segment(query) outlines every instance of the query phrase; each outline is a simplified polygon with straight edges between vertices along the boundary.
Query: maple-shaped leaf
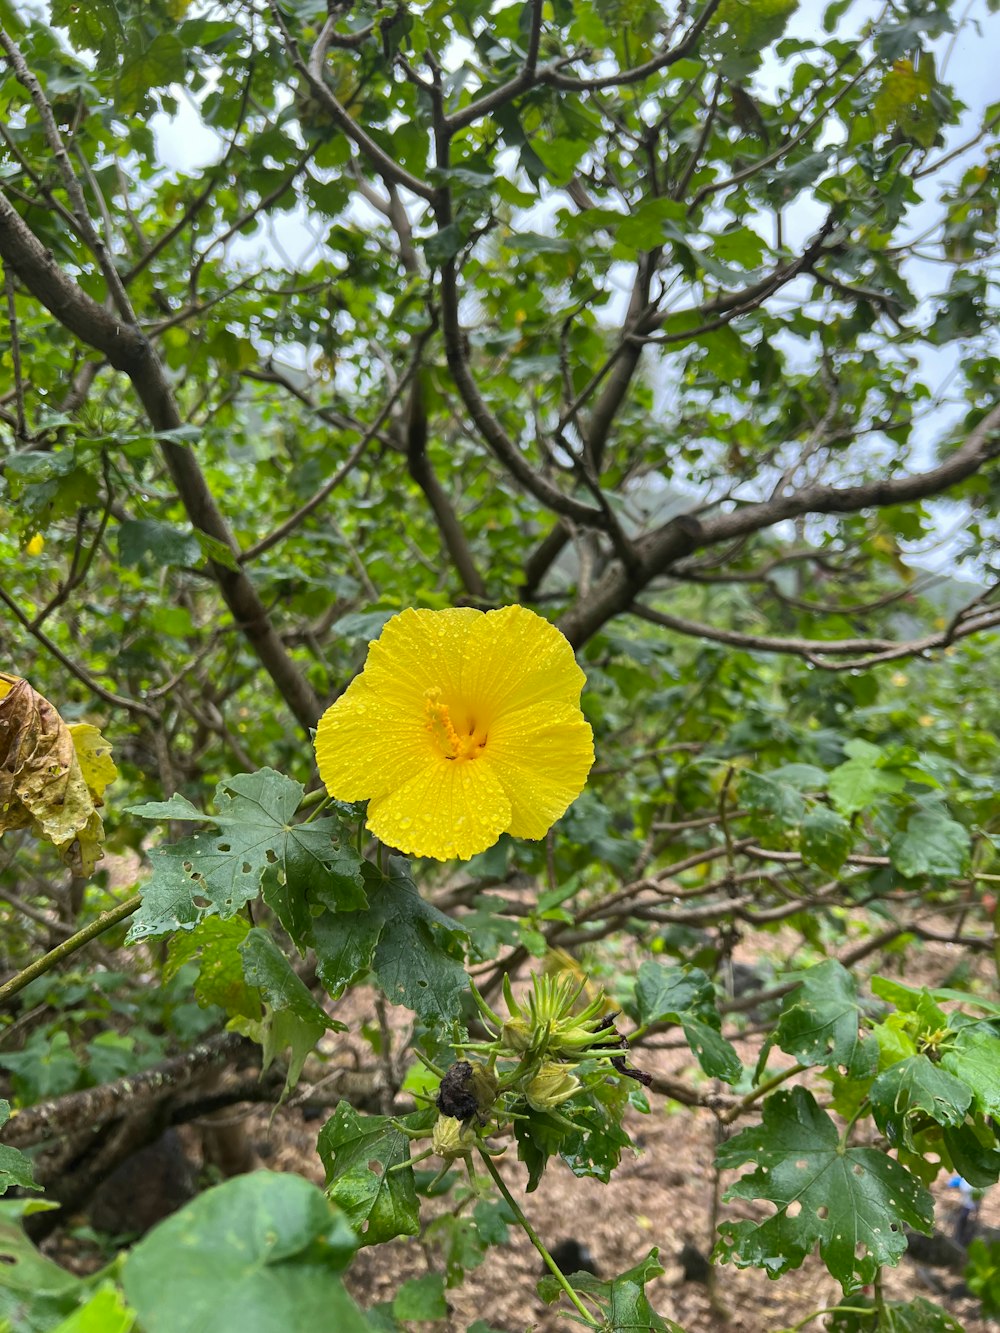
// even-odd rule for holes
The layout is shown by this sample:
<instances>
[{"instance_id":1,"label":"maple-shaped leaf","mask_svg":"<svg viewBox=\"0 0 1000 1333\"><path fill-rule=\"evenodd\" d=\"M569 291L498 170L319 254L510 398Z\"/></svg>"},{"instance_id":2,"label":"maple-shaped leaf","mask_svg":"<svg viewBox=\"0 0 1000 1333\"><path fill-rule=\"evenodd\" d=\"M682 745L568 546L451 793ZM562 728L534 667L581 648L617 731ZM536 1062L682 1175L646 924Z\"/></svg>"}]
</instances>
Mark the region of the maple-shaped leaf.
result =
<instances>
[{"instance_id":1,"label":"maple-shaped leaf","mask_svg":"<svg viewBox=\"0 0 1000 1333\"><path fill-rule=\"evenodd\" d=\"M425 1129L429 1135L437 1114L432 1107L401 1118L360 1114L343 1100L319 1134L318 1152L326 1170L327 1192L343 1210L352 1225L362 1236L362 1244L375 1244L402 1235L416 1235L419 1229L419 1207L412 1169L408 1168L410 1157L410 1139L400 1126L411 1129Z\"/></svg>"},{"instance_id":2,"label":"maple-shaped leaf","mask_svg":"<svg viewBox=\"0 0 1000 1333\"><path fill-rule=\"evenodd\" d=\"M173 930L188 929L206 915L232 916L265 887L271 904L293 937L307 926L309 902L359 909L365 903L360 874L360 857L340 844L340 822L333 817L297 824L292 821L305 791L301 784L269 769L225 779L215 790L215 815L205 815L182 796L130 808L130 812L152 821L180 820L215 825L216 832L200 831L177 842L151 849L152 876L142 891L142 903L126 940L130 943Z\"/></svg>"},{"instance_id":3,"label":"maple-shaped leaf","mask_svg":"<svg viewBox=\"0 0 1000 1333\"><path fill-rule=\"evenodd\" d=\"M805 1065L843 1066L851 1078L862 1078L874 1073L878 1059L878 1046L875 1040L862 1038L860 1031L862 1016L855 979L839 962L831 958L805 972L799 986L786 998L778 1024L762 1054L759 1069L763 1067L769 1047L773 1044Z\"/></svg>"},{"instance_id":4,"label":"maple-shaped leaf","mask_svg":"<svg viewBox=\"0 0 1000 1333\"><path fill-rule=\"evenodd\" d=\"M894 1145L901 1143L912 1148L913 1119L921 1114L942 1125L956 1126L961 1124L972 1100L972 1093L967 1085L930 1060L926 1055L917 1054L890 1066L872 1084L869 1095L873 1116L878 1127Z\"/></svg>"},{"instance_id":5,"label":"maple-shaped leaf","mask_svg":"<svg viewBox=\"0 0 1000 1333\"><path fill-rule=\"evenodd\" d=\"M42 1188L34 1180L31 1161L21 1152L14 1148L0 1144L0 1196L13 1186L38 1190ZM10 1117L10 1110L8 1101L0 1099L0 1132Z\"/></svg>"},{"instance_id":6,"label":"maple-shaped leaf","mask_svg":"<svg viewBox=\"0 0 1000 1333\"><path fill-rule=\"evenodd\" d=\"M772 1203L778 1211L761 1222L727 1221L721 1225L720 1257L741 1266L760 1266L773 1278L799 1266L816 1245L829 1270L847 1293L873 1281L881 1264L895 1265L906 1248L904 1226L929 1234L934 1220L931 1194L895 1160L875 1148L845 1146L835 1124L805 1088L780 1089L763 1103L762 1124L743 1131L719 1147L716 1158L721 1169L734 1169L752 1162L756 1169L735 1182L725 1199L760 1199Z\"/></svg>"},{"instance_id":7,"label":"maple-shaped leaf","mask_svg":"<svg viewBox=\"0 0 1000 1333\"><path fill-rule=\"evenodd\" d=\"M601 1309L604 1319L600 1327L608 1333L630 1333L634 1330L651 1330L655 1333L683 1333L678 1325L658 1314L651 1306L645 1290L646 1285L665 1271L658 1259L659 1250L654 1248L638 1265L611 1280L603 1280L585 1272L571 1274L571 1283L574 1289L594 1302ZM538 1282L539 1295L549 1305L564 1297L564 1290L554 1276L546 1276Z\"/></svg>"},{"instance_id":8,"label":"maple-shaped leaf","mask_svg":"<svg viewBox=\"0 0 1000 1333\"><path fill-rule=\"evenodd\" d=\"M743 1066L734 1048L721 1034L721 1021L716 1005L714 985L708 975L699 968L683 966L668 967L649 961L641 965L636 983L634 1009L638 1021L644 1026L669 1020L680 1025L691 1048L706 1073L730 1083L738 1082L743 1072Z\"/></svg>"},{"instance_id":9,"label":"maple-shaped leaf","mask_svg":"<svg viewBox=\"0 0 1000 1333\"><path fill-rule=\"evenodd\" d=\"M406 1006L430 1023L457 1018L469 982L464 966L464 945L468 937L462 927L422 898L412 878L406 858L390 856L387 873L367 862L361 868L368 905L363 911L322 912L311 919L307 941L317 956L317 971L329 994L335 998L367 972L372 974L391 1003Z\"/></svg>"}]
</instances>

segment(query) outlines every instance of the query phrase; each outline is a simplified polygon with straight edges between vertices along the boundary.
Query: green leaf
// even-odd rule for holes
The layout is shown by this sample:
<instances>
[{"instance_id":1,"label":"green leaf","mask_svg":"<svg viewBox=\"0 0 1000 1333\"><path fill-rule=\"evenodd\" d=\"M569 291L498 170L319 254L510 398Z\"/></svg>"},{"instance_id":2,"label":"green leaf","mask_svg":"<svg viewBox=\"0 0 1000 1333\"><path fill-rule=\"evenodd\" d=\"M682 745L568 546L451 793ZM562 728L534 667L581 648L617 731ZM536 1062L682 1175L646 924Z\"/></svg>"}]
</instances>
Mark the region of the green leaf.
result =
<instances>
[{"instance_id":1,"label":"green leaf","mask_svg":"<svg viewBox=\"0 0 1000 1333\"><path fill-rule=\"evenodd\" d=\"M0 1196L13 1186L37 1190L42 1188L34 1180L31 1162L24 1154L14 1148L0 1144ZM6 1100L0 1099L0 1131L10 1118L10 1107Z\"/></svg>"},{"instance_id":2,"label":"green leaf","mask_svg":"<svg viewBox=\"0 0 1000 1333\"><path fill-rule=\"evenodd\" d=\"M244 976L247 982L261 991L267 1004L275 1011L288 1010L305 1022L314 1024L322 1029L346 1030L343 1025L330 1018L314 999L305 984L292 968L290 962L268 931L257 926L249 931L239 948L243 961Z\"/></svg>"},{"instance_id":3,"label":"green leaf","mask_svg":"<svg viewBox=\"0 0 1000 1333\"><path fill-rule=\"evenodd\" d=\"M799 986L785 999L779 1021L771 1041L805 1065L842 1065L851 1077L862 1078L873 1073L878 1062L878 1047L876 1041L862 1038L859 1031L862 1017L855 979L837 960L827 960L805 973Z\"/></svg>"},{"instance_id":4,"label":"green leaf","mask_svg":"<svg viewBox=\"0 0 1000 1333\"><path fill-rule=\"evenodd\" d=\"M55 27L68 27L73 43L85 49L97 51L103 62L107 61L119 47L124 38L124 29L116 0L89 0L84 5L77 0L52 0L52 22Z\"/></svg>"},{"instance_id":5,"label":"green leaf","mask_svg":"<svg viewBox=\"0 0 1000 1333\"><path fill-rule=\"evenodd\" d=\"M958 1125L963 1122L973 1096L966 1084L955 1078L924 1055L916 1055L890 1066L873 1082L869 1095L875 1122L893 1145L903 1143L912 1148L912 1121L915 1116L922 1114L942 1125Z\"/></svg>"},{"instance_id":6,"label":"green leaf","mask_svg":"<svg viewBox=\"0 0 1000 1333\"><path fill-rule=\"evenodd\" d=\"M573 1285L577 1291L591 1299L601 1308L605 1320L600 1327L608 1333L632 1333L636 1330L651 1330L655 1333L683 1333L677 1324L660 1316L651 1306L645 1292L646 1285L666 1271L658 1261L659 1250L655 1248L638 1265L611 1280L602 1280L587 1273L573 1274ZM549 1305L565 1297L563 1289L554 1277L546 1276L538 1282L539 1296Z\"/></svg>"},{"instance_id":7,"label":"green leaf","mask_svg":"<svg viewBox=\"0 0 1000 1333\"><path fill-rule=\"evenodd\" d=\"M878 766L884 761L883 751L871 745L872 754L854 755L830 773L827 788L830 797L839 812L848 817L865 809L881 796L901 792L905 785L905 777L895 769Z\"/></svg>"},{"instance_id":8,"label":"green leaf","mask_svg":"<svg viewBox=\"0 0 1000 1333\"><path fill-rule=\"evenodd\" d=\"M444 1292L444 1276L438 1273L427 1273L422 1276L409 1279L402 1284L397 1292L392 1305L392 1313L397 1320L433 1322L448 1318L448 1307Z\"/></svg>"},{"instance_id":9,"label":"green leaf","mask_svg":"<svg viewBox=\"0 0 1000 1333\"><path fill-rule=\"evenodd\" d=\"M290 1049L284 1095L288 1094L297 1082L304 1062L326 1030L346 1031L345 1026L329 1017L313 998L308 989L292 968L287 958L266 930L253 928L239 947L246 981L260 990L265 1000L266 1014L262 1029L263 1071L267 1070L280 1050Z\"/></svg>"},{"instance_id":10,"label":"green leaf","mask_svg":"<svg viewBox=\"0 0 1000 1333\"><path fill-rule=\"evenodd\" d=\"M308 930L308 903L357 906L365 901L361 886L360 859L346 847L336 847L340 823L331 817L297 825L292 822L304 791L302 785L268 768L252 774L241 774L219 783L215 795L216 815L203 815L181 797L130 808L130 812L151 820L182 819L217 825L218 834L196 833L176 843L163 845L149 851L154 872L142 891L143 900L127 938L129 943L180 928L190 928L207 913L229 918L259 894L263 882L270 903L291 933Z\"/></svg>"},{"instance_id":11,"label":"green leaf","mask_svg":"<svg viewBox=\"0 0 1000 1333\"><path fill-rule=\"evenodd\" d=\"M430 1131L437 1114L433 1107L398 1119L382 1116L361 1115L343 1100L319 1134L318 1151L325 1168L328 1193L337 1202L366 1244L376 1244L400 1235L416 1235L419 1229L419 1208L412 1170L406 1166L410 1160L410 1139L397 1125Z\"/></svg>"},{"instance_id":12,"label":"green leaf","mask_svg":"<svg viewBox=\"0 0 1000 1333\"><path fill-rule=\"evenodd\" d=\"M372 959L372 968L390 1003L405 1005L426 1021L447 1021L460 1015L463 993L469 988L462 946L464 932L456 923L425 901L420 895L411 877L408 862L400 857L390 857L389 876L373 891L369 889L371 909L382 921L382 927Z\"/></svg>"},{"instance_id":13,"label":"green leaf","mask_svg":"<svg viewBox=\"0 0 1000 1333\"><path fill-rule=\"evenodd\" d=\"M892 1004L903 1014L913 1014L916 1021L915 1036L924 1036L948 1025L948 1015L935 1002L934 993L925 988L912 988L896 980L876 975L872 977L869 984L874 995Z\"/></svg>"},{"instance_id":14,"label":"green leaf","mask_svg":"<svg viewBox=\"0 0 1000 1333\"><path fill-rule=\"evenodd\" d=\"M101 1286L87 1302L53 1329L51 1333L129 1333L135 1324L136 1312L125 1305L120 1292L112 1283L106 1283Z\"/></svg>"},{"instance_id":15,"label":"green leaf","mask_svg":"<svg viewBox=\"0 0 1000 1333\"><path fill-rule=\"evenodd\" d=\"M764 1101L762 1124L743 1131L719 1147L716 1158L721 1169L733 1169L753 1162L755 1170L739 1179L727 1192L726 1199L763 1199L776 1205L776 1213L762 1222L728 1221L721 1225L720 1256L742 1267L757 1265L774 1278L800 1265L816 1244L829 1270L847 1293L873 1280L881 1264L895 1265L906 1248L904 1225L929 1235L933 1220L933 1200L926 1189L889 1156L873 1148L842 1146L836 1125L805 1088L782 1089Z\"/></svg>"},{"instance_id":16,"label":"green leaf","mask_svg":"<svg viewBox=\"0 0 1000 1333\"><path fill-rule=\"evenodd\" d=\"M370 970L383 925L381 914L373 907L366 911L338 912L323 911L311 921L309 941L316 954L318 974L328 994L335 999Z\"/></svg>"},{"instance_id":17,"label":"green leaf","mask_svg":"<svg viewBox=\"0 0 1000 1333\"><path fill-rule=\"evenodd\" d=\"M736 1082L742 1077L743 1065L733 1046L721 1036L721 1021L715 1002L715 991L712 981L701 969L688 967L668 967L648 960L639 969L635 993L635 1008L638 1022L644 1026L665 1021L679 1023L692 1049L706 1073L730 1083Z\"/></svg>"},{"instance_id":18,"label":"green leaf","mask_svg":"<svg viewBox=\"0 0 1000 1333\"><path fill-rule=\"evenodd\" d=\"M921 1297L909 1302L885 1302L878 1310L872 1302L870 1313L838 1312L832 1314L827 1326L831 1333L964 1333L963 1326L944 1310ZM851 1297L851 1305L863 1306L868 1298Z\"/></svg>"},{"instance_id":19,"label":"green leaf","mask_svg":"<svg viewBox=\"0 0 1000 1333\"><path fill-rule=\"evenodd\" d=\"M224 920L218 917L206 917L190 931L174 933L168 943L167 959L163 969L164 981L170 981L186 963L195 962L198 967L198 977L194 985L194 996L201 1007L217 1005L231 1017L238 1016L254 1021L260 1018L261 1004L258 994L246 984L240 947L250 929L249 923L242 915Z\"/></svg>"},{"instance_id":20,"label":"green leaf","mask_svg":"<svg viewBox=\"0 0 1000 1333\"><path fill-rule=\"evenodd\" d=\"M805 859L827 873L836 875L844 864L854 845L854 836L849 822L841 815L825 806L819 806L808 813L802 822L800 830L800 848Z\"/></svg>"},{"instance_id":21,"label":"green leaf","mask_svg":"<svg viewBox=\"0 0 1000 1333\"><path fill-rule=\"evenodd\" d=\"M991 1127L993 1122L987 1122L979 1117L955 1127L946 1126L942 1132L943 1143L954 1169L974 1188L986 1188L996 1183L1000 1176L1000 1148L996 1134Z\"/></svg>"},{"instance_id":22,"label":"green leaf","mask_svg":"<svg viewBox=\"0 0 1000 1333\"><path fill-rule=\"evenodd\" d=\"M201 557L201 548L197 538L192 532L184 532L158 520L125 520L119 527L117 537L120 564L125 567L139 566L147 556L153 569L164 567L187 567L197 565Z\"/></svg>"},{"instance_id":23,"label":"green leaf","mask_svg":"<svg viewBox=\"0 0 1000 1333\"><path fill-rule=\"evenodd\" d=\"M805 812L805 803L799 791L789 783L778 780L769 775L748 771L741 774L739 790L741 799L755 818L752 823L759 833L780 836L799 823Z\"/></svg>"},{"instance_id":24,"label":"green leaf","mask_svg":"<svg viewBox=\"0 0 1000 1333\"><path fill-rule=\"evenodd\" d=\"M148 44L142 41L134 55L126 59L119 80L119 93L123 110L131 112L141 109L148 90L166 86L174 82L183 82L186 73L185 48L174 32L160 32Z\"/></svg>"},{"instance_id":25,"label":"green leaf","mask_svg":"<svg viewBox=\"0 0 1000 1333\"><path fill-rule=\"evenodd\" d=\"M789 19L798 7L799 0L722 0L713 17L713 25L726 24L738 49L742 51L752 51L759 50L779 38L783 33Z\"/></svg>"},{"instance_id":26,"label":"green leaf","mask_svg":"<svg viewBox=\"0 0 1000 1333\"><path fill-rule=\"evenodd\" d=\"M971 1089L974 1105L985 1116L1000 1116L1000 1036L988 1022L967 1023L959 1028L941 1049L940 1066L965 1084Z\"/></svg>"},{"instance_id":27,"label":"green leaf","mask_svg":"<svg viewBox=\"0 0 1000 1333\"><path fill-rule=\"evenodd\" d=\"M124 1263L122 1280L127 1300L136 1310L145 1333L177 1333L178 1329L211 1328L214 1333L284 1333L297 1328L336 1328L339 1333L370 1333L367 1321L347 1295L338 1276L357 1247L357 1238L343 1217L313 1184L296 1175L261 1171L233 1179L203 1193L157 1227L129 1253Z\"/></svg>"},{"instance_id":28,"label":"green leaf","mask_svg":"<svg viewBox=\"0 0 1000 1333\"><path fill-rule=\"evenodd\" d=\"M0 1205L0 1330L13 1328L16 1333L46 1333L56 1324L75 1310L88 1291L85 1283L40 1253L24 1232L21 1219L36 1213L53 1209L58 1205L43 1200L25 1199L1 1199Z\"/></svg>"},{"instance_id":29,"label":"green leaf","mask_svg":"<svg viewBox=\"0 0 1000 1333\"><path fill-rule=\"evenodd\" d=\"M959 877L967 868L971 849L968 831L937 808L929 810L918 810L911 816L905 829L894 836L889 847L889 856L896 871L907 878L926 876Z\"/></svg>"}]
</instances>

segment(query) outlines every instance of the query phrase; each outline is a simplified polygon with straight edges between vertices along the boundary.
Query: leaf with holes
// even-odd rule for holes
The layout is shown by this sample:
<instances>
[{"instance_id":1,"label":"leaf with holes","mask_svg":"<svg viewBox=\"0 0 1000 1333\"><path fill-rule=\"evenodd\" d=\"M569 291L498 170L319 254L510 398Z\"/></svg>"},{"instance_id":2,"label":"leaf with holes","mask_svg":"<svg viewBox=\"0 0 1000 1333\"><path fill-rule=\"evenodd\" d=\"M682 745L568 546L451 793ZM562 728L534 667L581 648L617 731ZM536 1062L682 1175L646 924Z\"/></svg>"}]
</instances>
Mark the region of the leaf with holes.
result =
<instances>
[{"instance_id":1,"label":"leaf with holes","mask_svg":"<svg viewBox=\"0 0 1000 1333\"><path fill-rule=\"evenodd\" d=\"M906 1248L904 1226L930 1235L933 1222L933 1200L927 1190L893 1159L875 1148L843 1146L836 1125L803 1087L777 1091L764 1102L762 1124L746 1129L718 1148L717 1161L721 1169L735 1169L752 1162L756 1168L730 1186L725 1199L767 1200L778 1211L762 1222L728 1221L722 1224L719 1257L743 1267L760 1266L773 1278L799 1266L817 1244L825 1264L847 1293L873 1281L881 1264L895 1265Z\"/></svg>"},{"instance_id":2,"label":"leaf with holes","mask_svg":"<svg viewBox=\"0 0 1000 1333\"><path fill-rule=\"evenodd\" d=\"M363 1244L375 1244L402 1235L416 1235L419 1229L419 1207L410 1160L410 1139L401 1127L430 1131L438 1113L432 1107L400 1118L359 1114L344 1100L319 1134L318 1151L325 1168L328 1194L341 1206L353 1227L363 1235Z\"/></svg>"},{"instance_id":3,"label":"leaf with holes","mask_svg":"<svg viewBox=\"0 0 1000 1333\"><path fill-rule=\"evenodd\" d=\"M874 1119L878 1127L894 1145L901 1143L913 1149L912 1134L914 1117L924 1115L941 1125L954 1126L962 1124L972 1099L972 1093L968 1086L931 1061L927 1056L918 1054L890 1066L872 1084L869 1095Z\"/></svg>"},{"instance_id":4,"label":"leaf with holes","mask_svg":"<svg viewBox=\"0 0 1000 1333\"><path fill-rule=\"evenodd\" d=\"M743 1066L733 1046L721 1036L721 1020L716 1007L714 984L702 969L690 967L667 967L649 960L640 967L636 984L634 1008L636 1018L643 1026L666 1021L680 1025L691 1048L706 1073L730 1083L738 1082L743 1072Z\"/></svg>"},{"instance_id":5,"label":"leaf with holes","mask_svg":"<svg viewBox=\"0 0 1000 1333\"><path fill-rule=\"evenodd\" d=\"M197 964L199 971L193 989L194 996L201 1008L217 1004L231 1017L238 1016L254 1021L259 1019L261 1008L260 996L246 982L239 948L251 928L243 915L224 920L218 917L207 917L197 924L193 930L174 934L169 940L167 958L163 968L163 979L170 982L187 963Z\"/></svg>"},{"instance_id":6,"label":"leaf with holes","mask_svg":"<svg viewBox=\"0 0 1000 1333\"><path fill-rule=\"evenodd\" d=\"M368 879L371 910L381 918L383 925L372 959L372 969L390 1002L406 1006L427 1021L445 1021L459 1016L463 993L468 989L468 978L464 968L464 932L458 924L425 901L420 895L411 877L408 861L401 857L390 857L389 876L372 889Z\"/></svg>"},{"instance_id":7,"label":"leaf with holes","mask_svg":"<svg viewBox=\"0 0 1000 1333\"><path fill-rule=\"evenodd\" d=\"M799 986L786 998L776 1030L762 1053L762 1066L771 1043L806 1065L842 1065L851 1078L864 1078L874 1073L878 1058L878 1042L860 1035L861 1014L856 981L837 960L827 960L805 973Z\"/></svg>"},{"instance_id":8,"label":"leaf with holes","mask_svg":"<svg viewBox=\"0 0 1000 1333\"><path fill-rule=\"evenodd\" d=\"M204 815L182 797L130 808L130 812L150 820L181 820L215 825L219 832L200 831L176 843L160 846L149 852L154 871L142 894L143 901L127 938L130 943L177 929L189 929L206 915L233 916L265 887L280 918L281 888L300 899L303 913L309 901L357 908L364 905L358 857L338 843L340 822L332 817L298 825L292 822L304 791L302 785L268 768L252 774L241 774L219 783L215 796L216 815ZM305 917L289 910L286 928L305 924Z\"/></svg>"}]
</instances>

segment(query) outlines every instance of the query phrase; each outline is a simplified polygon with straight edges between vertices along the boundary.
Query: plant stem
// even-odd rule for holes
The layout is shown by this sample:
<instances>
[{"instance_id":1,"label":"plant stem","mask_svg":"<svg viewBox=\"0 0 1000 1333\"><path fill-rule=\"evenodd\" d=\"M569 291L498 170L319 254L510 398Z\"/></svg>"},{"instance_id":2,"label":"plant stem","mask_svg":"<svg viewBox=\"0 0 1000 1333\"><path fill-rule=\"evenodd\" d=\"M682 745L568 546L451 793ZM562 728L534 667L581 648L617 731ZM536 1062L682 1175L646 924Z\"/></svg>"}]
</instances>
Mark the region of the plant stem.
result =
<instances>
[{"instance_id":1,"label":"plant stem","mask_svg":"<svg viewBox=\"0 0 1000 1333\"><path fill-rule=\"evenodd\" d=\"M594 1328L600 1328L600 1324L587 1309L574 1289L562 1272L529 1222L523 1211L510 1192L498 1170L488 1154L480 1147L480 1155L494 1181L518 1222L569 1299L585 1320L588 1325Z\"/></svg>"},{"instance_id":2,"label":"plant stem","mask_svg":"<svg viewBox=\"0 0 1000 1333\"><path fill-rule=\"evenodd\" d=\"M779 1072L759 1085L719 1117L721 1123L728 1124L737 1118L750 1106L782 1083L804 1071L807 1066L797 1063L787 1069Z\"/></svg>"},{"instance_id":3,"label":"plant stem","mask_svg":"<svg viewBox=\"0 0 1000 1333\"><path fill-rule=\"evenodd\" d=\"M88 925L52 949L0 987L0 1004L13 997L39 976L43 975L95 938L135 913L141 904L141 894L136 894L113 908L103 913Z\"/></svg>"}]
</instances>

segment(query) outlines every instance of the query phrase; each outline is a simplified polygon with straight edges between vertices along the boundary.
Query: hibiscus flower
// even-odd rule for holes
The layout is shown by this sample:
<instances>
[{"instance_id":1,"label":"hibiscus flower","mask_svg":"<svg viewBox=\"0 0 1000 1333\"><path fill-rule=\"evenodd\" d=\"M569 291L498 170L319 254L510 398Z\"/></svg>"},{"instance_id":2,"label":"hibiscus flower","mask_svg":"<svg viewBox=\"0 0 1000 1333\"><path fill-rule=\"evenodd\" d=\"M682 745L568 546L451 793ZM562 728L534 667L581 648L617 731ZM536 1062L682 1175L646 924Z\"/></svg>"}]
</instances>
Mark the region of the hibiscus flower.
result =
<instances>
[{"instance_id":1,"label":"hibiscus flower","mask_svg":"<svg viewBox=\"0 0 1000 1333\"><path fill-rule=\"evenodd\" d=\"M554 626L527 609L516 605L485 613L467 608L404 611L386 624L379 639L371 643L364 670L321 718L315 735L319 773L331 797L346 801L368 800L367 826L378 839L406 854L439 859L467 859L493 845L503 832L534 840L542 837L582 790L594 759L592 731L579 709L579 697L585 678L566 639Z\"/></svg>"}]
</instances>

